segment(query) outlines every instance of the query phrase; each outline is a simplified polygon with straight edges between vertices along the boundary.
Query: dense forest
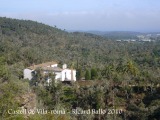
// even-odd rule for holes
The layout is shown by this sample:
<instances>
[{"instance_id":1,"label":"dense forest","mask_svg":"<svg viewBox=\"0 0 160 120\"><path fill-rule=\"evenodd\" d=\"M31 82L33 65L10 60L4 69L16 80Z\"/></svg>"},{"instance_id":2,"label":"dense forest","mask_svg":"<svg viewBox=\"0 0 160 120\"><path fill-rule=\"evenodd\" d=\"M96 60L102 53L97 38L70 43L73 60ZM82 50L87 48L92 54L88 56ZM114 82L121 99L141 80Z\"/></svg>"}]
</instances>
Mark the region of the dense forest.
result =
<instances>
[{"instance_id":1,"label":"dense forest","mask_svg":"<svg viewBox=\"0 0 160 120\"><path fill-rule=\"evenodd\" d=\"M20 20L0 17L0 119L5 120L45 120L101 120L160 120L160 43L160 39L152 42L118 42L108 38L89 33L79 32L72 32L70 33L64 30L59 29L55 26L53 27L37 22L26 20ZM67 63L69 67L72 67L77 70L77 81L71 84L55 83L54 79L54 75L51 74L52 82L51 86L44 86L41 84L44 78L41 75L40 70L37 70L38 75L31 81L23 79L23 69L32 65L47 62L49 61L57 61L61 67L62 63ZM26 109L36 108L50 110L63 110L67 112L64 114L37 114L39 113L31 114L9 114L8 110L17 110L23 107ZM102 109L107 111L103 114L101 113L93 114L87 114L82 112L86 110L99 110ZM72 110L76 110L81 114L72 114ZM35 85L33 81L39 82L39 85Z\"/></svg>"}]
</instances>

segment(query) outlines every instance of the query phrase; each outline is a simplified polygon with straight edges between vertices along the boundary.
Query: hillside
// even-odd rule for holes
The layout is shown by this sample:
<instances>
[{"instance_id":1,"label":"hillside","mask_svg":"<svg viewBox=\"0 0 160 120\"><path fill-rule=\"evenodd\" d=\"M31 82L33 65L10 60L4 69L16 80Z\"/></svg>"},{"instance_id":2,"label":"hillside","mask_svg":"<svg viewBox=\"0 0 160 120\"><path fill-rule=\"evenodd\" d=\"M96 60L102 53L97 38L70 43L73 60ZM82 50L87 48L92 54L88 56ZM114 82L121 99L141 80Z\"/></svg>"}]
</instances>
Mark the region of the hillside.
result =
<instances>
[{"instance_id":1,"label":"hillside","mask_svg":"<svg viewBox=\"0 0 160 120\"><path fill-rule=\"evenodd\" d=\"M122 54L124 45L115 43L114 42L96 35L91 34L87 33L77 33L79 32L69 33L54 27L31 21L24 20L20 20L5 18L0 18L0 55L5 57L7 64L11 65L19 63L22 63L25 67L29 66L33 64L43 63L43 62L55 60L61 63L74 64L76 68L77 62L82 66L97 66L97 64L101 65L105 64L106 60L109 62L120 57L118 52L115 51L120 51Z\"/></svg>"},{"instance_id":2,"label":"hillside","mask_svg":"<svg viewBox=\"0 0 160 120\"><path fill-rule=\"evenodd\" d=\"M87 33L90 33L102 36L106 38L114 40L121 39L136 39L137 37L137 35L141 35L145 33L136 32L126 31L107 31L109 32L105 31L87 31Z\"/></svg>"},{"instance_id":3,"label":"hillside","mask_svg":"<svg viewBox=\"0 0 160 120\"><path fill-rule=\"evenodd\" d=\"M0 17L0 98L4 98L0 102L0 119L24 119L24 118L33 120L38 119L38 120L49 119L69 120L71 118L77 120L87 119L88 120L95 120L100 119L109 120L116 119L120 120L124 119L129 120L140 120L153 119L158 120L160 111L160 90L159 86L160 74L160 44L159 40L152 42L121 42L113 41L114 37L106 38L89 33L79 32L75 32L69 33L63 30L40 23L26 20L20 20ZM42 63L49 61L58 61L61 66L65 62L70 68L71 66L77 70L77 82L67 85L60 83L55 84L53 75L52 77L52 85L47 87L41 83L46 80L41 74L32 79L40 85L31 84L34 82L23 79L23 69L31 65ZM120 108L124 111L120 114L115 113L110 115L108 114L78 115L74 114L58 115L52 115L48 114L42 115L37 114L33 115L25 116L22 115L18 116L11 115L6 112L9 109L17 109L23 106L42 108L49 110L58 109L63 109L71 112L71 110L76 108L80 110L97 109L103 109L107 110L112 109L119 110ZM30 95L34 98L30 100ZM86 81L80 81L85 78ZM30 101L25 105L26 101Z\"/></svg>"},{"instance_id":4,"label":"hillside","mask_svg":"<svg viewBox=\"0 0 160 120\"><path fill-rule=\"evenodd\" d=\"M82 58L90 55L90 52L97 52L98 48L100 48L100 46L96 39L99 41L107 42L102 38L94 35L77 33L68 33L59 29L55 27L51 27L43 24L31 21L19 20L12 19L6 18L0 18L0 50L1 48L0 54L6 57L7 59L7 63L10 64L23 61L25 64L25 66L35 63L35 64L47 61L54 60L60 61L68 63L68 61L77 61L77 58ZM92 49L95 45L97 48L93 51L92 50ZM92 57L92 59L94 59L94 55L90 57Z\"/></svg>"}]
</instances>

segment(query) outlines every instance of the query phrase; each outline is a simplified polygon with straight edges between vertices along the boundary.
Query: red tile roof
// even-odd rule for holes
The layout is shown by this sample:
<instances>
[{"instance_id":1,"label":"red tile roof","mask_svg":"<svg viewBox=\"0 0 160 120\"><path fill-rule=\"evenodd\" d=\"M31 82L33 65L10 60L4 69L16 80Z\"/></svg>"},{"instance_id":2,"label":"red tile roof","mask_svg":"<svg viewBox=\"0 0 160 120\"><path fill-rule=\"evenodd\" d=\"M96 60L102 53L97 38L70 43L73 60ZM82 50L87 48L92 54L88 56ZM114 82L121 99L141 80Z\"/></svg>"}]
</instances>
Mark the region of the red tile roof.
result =
<instances>
[{"instance_id":1,"label":"red tile roof","mask_svg":"<svg viewBox=\"0 0 160 120\"><path fill-rule=\"evenodd\" d=\"M57 62L53 61L52 62L48 62L36 65L31 65L33 66L27 67L32 70L33 70L39 67L45 67L50 66L55 64L59 64Z\"/></svg>"}]
</instances>

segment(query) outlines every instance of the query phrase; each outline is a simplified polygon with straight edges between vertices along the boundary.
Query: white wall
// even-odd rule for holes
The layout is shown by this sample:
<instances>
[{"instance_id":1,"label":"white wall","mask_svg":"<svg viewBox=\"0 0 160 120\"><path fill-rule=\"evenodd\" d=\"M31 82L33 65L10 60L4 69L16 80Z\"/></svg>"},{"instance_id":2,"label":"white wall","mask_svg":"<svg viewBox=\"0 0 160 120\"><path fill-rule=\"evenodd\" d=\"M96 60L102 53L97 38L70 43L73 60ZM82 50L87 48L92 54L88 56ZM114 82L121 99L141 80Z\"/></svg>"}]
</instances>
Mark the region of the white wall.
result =
<instances>
[{"instance_id":1,"label":"white wall","mask_svg":"<svg viewBox=\"0 0 160 120\"><path fill-rule=\"evenodd\" d=\"M56 74L55 78L56 80L59 79L61 80L62 79L62 75L61 72L55 72L55 76Z\"/></svg>"},{"instance_id":2,"label":"white wall","mask_svg":"<svg viewBox=\"0 0 160 120\"><path fill-rule=\"evenodd\" d=\"M71 70L69 69L64 69L62 72L62 81L66 80L65 79L65 75L67 79L67 80L71 80ZM73 81L76 81L76 72L77 71L73 70Z\"/></svg>"},{"instance_id":3,"label":"white wall","mask_svg":"<svg viewBox=\"0 0 160 120\"><path fill-rule=\"evenodd\" d=\"M23 73L24 77L24 79L28 79L31 80L32 78L32 70L28 69L24 69Z\"/></svg>"},{"instance_id":4,"label":"white wall","mask_svg":"<svg viewBox=\"0 0 160 120\"><path fill-rule=\"evenodd\" d=\"M63 64L62 69L66 69L67 68L67 64Z\"/></svg>"},{"instance_id":5,"label":"white wall","mask_svg":"<svg viewBox=\"0 0 160 120\"><path fill-rule=\"evenodd\" d=\"M76 81L76 70L73 70L73 80Z\"/></svg>"},{"instance_id":6,"label":"white wall","mask_svg":"<svg viewBox=\"0 0 160 120\"><path fill-rule=\"evenodd\" d=\"M50 66L46 66L49 67L57 67L58 65L59 64L54 64Z\"/></svg>"}]
</instances>

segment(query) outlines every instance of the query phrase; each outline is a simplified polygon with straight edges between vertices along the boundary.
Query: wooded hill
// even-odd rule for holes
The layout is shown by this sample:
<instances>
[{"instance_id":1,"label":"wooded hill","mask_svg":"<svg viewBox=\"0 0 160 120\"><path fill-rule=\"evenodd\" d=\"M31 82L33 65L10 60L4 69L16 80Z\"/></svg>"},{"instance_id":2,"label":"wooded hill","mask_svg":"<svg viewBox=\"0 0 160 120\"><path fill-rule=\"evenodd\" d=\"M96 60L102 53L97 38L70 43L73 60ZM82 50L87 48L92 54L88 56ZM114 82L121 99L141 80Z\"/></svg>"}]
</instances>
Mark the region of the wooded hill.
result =
<instances>
[{"instance_id":1,"label":"wooded hill","mask_svg":"<svg viewBox=\"0 0 160 120\"><path fill-rule=\"evenodd\" d=\"M106 115L78 116L74 115L60 116L66 119L72 117L79 120L84 119L93 120L102 119L106 120L119 119L135 120L159 119L160 107L159 95L160 93L159 87L160 73L160 41L158 40L154 42L119 42L104 38L100 36L87 33L83 33L77 32L69 33L64 30L60 30L56 26L52 27L44 24L32 21L6 18L1 17L0 20L0 94L0 98L4 98L0 102L1 119L12 117L5 111L10 108L16 108L22 106L18 99L24 94L27 94L30 90L37 95L37 102L38 106L44 107L47 109L62 107L68 110L68 111L76 107L83 109L118 108L122 105L124 112L120 115ZM63 85L60 83L57 85L54 84L48 88L41 86L35 86L29 82L23 79L23 69L33 64L43 63L50 61L58 61L60 65L65 63L77 70L77 80L85 79L90 80L85 83L77 82L71 86ZM29 119L43 119L50 116L33 116ZM38 77L34 80L40 83L44 79ZM24 119L23 115L19 118ZM18 118L16 115L14 119Z\"/></svg>"},{"instance_id":2,"label":"wooded hill","mask_svg":"<svg viewBox=\"0 0 160 120\"><path fill-rule=\"evenodd\" d=\"M96 54L99 53L99 57L107 56L102 52L108 45L106 40L105 40L101 37L95 35L83 33L69 33L65 31L59 29L55 27L51 27L43 24L31 21L19 20L12 19L6 18L0 18L0 34L1 42L0 47L1 49L0 54L6 58L7 58L7 62L8 64L12 64L23 61L24 64L25 62L25 66L35 63L35 64L44 62L54 60L60 61L68 63L74 62L78 60L87 62L91 61L94 63L96 59L95 58ZM89 58L90 60L87 59Z\"/></svg>"},{"instance_id":3,"label":"wooded hill","mask_svg":"<svg viewBox=\"0 0 160 120\"><path fill-rule=\"evenodd\" d=\"M128 31L107 31L109 32L105 31L107 32L103 31L105 32L97 31L87 31L87 33L90 33L102 36L109 39L115 40L119 39L117 40L121 39L119 40L124 39L137 39L137 35L141 35L145 33L136 32Z\"/></svg>"}]
</instances>

